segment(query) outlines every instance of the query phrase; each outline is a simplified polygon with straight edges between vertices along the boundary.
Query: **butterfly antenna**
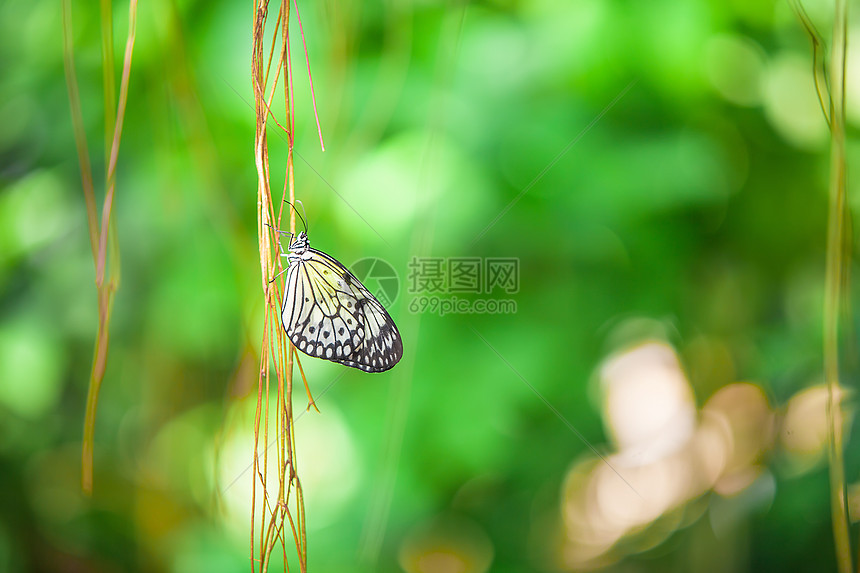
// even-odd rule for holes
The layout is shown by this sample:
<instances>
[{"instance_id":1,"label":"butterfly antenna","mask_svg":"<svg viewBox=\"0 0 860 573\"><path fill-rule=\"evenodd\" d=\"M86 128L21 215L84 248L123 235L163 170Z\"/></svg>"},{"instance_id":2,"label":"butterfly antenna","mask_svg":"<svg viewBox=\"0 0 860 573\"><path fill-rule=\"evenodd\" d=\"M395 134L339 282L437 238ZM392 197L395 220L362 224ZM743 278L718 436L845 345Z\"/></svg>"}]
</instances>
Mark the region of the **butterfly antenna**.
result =
<instances>
[{"instance_id":1,"label":"butterfly antenna","mask_svg":"<svg viewBox=\"0 0 860 573\"><path fill-rule=\"evenodd\" d=\"M304 227L306 235L308 232L308 227L306 221L306 216L304 217L299 212L292 203L284 199L284 202L290 205L293 210L299 217ZM303 212L305 209L302 201L298 199L296 200L302 207Z\"/></svg>"},{"instance_id":2,"label":"butterfly antenna","mask_svg":"<svg viewBox=\"0 0 860 573\"><path fill-rule=\"evenodd\" d=\"M299 215L301 219L305 229L305 233L308 234L308 227L306 221L306 212L302 201L296 198L296 202L300 204L302 207L302 211L304 212L304 216ZM299 214L297 210L296 209L296 213Z\"/></svg>"}]
</instances>

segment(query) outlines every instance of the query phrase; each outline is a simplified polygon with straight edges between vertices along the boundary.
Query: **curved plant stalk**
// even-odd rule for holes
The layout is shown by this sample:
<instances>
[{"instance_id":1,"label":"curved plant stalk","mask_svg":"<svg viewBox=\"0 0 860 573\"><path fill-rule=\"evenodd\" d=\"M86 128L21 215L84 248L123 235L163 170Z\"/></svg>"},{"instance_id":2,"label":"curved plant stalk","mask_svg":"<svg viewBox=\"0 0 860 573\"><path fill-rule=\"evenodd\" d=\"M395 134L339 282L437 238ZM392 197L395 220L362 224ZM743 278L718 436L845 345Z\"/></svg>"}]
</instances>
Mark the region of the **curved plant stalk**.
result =
<instances>
[{"instance_id":1,"label":"curved plant stalk","mask_svg":"<svg viewBox=\"0 0 860 573\"><path fill-rule=\"evenodd\" d=\"M830 100L829 95L830 86L828 81L826 51L824 40L803 7L799 0L792 0L791 5L810 39L813 59L813 78L821 109L828 127L831 126Z\"/></svg>"},{"instance_id":2,"label":"curved plant stalk","mask_svg":"<svg viewBox=\"0 0 860 573\"><path fill-rule=\"evenodd\" d=\"M264 0L255 0L253 18L252 82L254 95L256 123L254 152L258 178L257 200L258 206L258 236L261 270L261 284L266 305L261 351L255 422L250 550L252 569L263 572L268 570L274 552L280 548L285 571L289 569L286 545L286 529L292 536L301 572L307 571L307 545L303 493L296 466L294 420L292 404L293 378L293 364L298 358L280 323L280 304L282 300L278 283L271 279L283 272L283 267L277 230L284 211L284 200L278 203L277 215L271 191L267 133L267 123L270 116L277 126L286 133L288 147L283 196L295 205L295 190L293 164L294 121L289 45L290 0L282 0L267 56L264 44L269 3ZM283 88L286 120L280 123L274 116L272 105L279 79ZM278 477L277 485L268 481L270 431L275 434L275 461ZM268 84L276 47L280 43L273 82ZM295 210L289 209L290 231L295 233ZM270 428L270 407L275 407L274 428ZM276 381L278 395L270 397L270 389ZM299 364L300 372L307 388L304 372ZM310 404L316 407L308 389Z\"/></svg>"},{"instance_id":3,"label":"curved plant stalk","mask_svg":"<svg viewBox=\"0 0 860 573\"><path fill-rule=\"evenodd\" d=\"M827 444L830 481L832 525L838 570L842 573L850 573L853 569L849 532L844 461L843 413L840 402L840 343L842 336L840 317L848 307L849 262L851 257L850 220L846 199L847 177L846 173L845 120L845 100L848 10L846 0L836 0L829 71L826 61L823 40L798 0L793 0L792 5L812 43L813 57L813 76L823 113L831 134L831 154L828 223L823 320L823 350L824 374L827 391L826 414L828 422L828 439Z\"/></svg>"},{"instance_id":4,"label":"curved plant stalk","mask_svg":"<svg viewBox=\"0 0 860 573\"><path fill-rule=\"evenodd\" d=\"M101 38L103 61L103 78L105 137L105 149L107 154L111 148L116 122L116 94L114 64L113 33L113 27L112 4L111 0L100 0Z\"/></svg>"},{"instance_id":5,"label":"curved plant stalk","mask_svg":"<svg viewBox=\"0 0 860 573\"><path fill-rule=\"evenodd\" d=\"M92 172L84 127L74 61L71 9L71 0L63 0L64 66L76 144L86 205L88 227L95 268L99 321L89 384L82 445L82 489L89 495L93 491L93 475L94 428L99 394L106 368L109 342L109 327L114 296L120 282L120 260L115 228L111 223L116 181L115 175L127 99L131 64L135 37L137 0L129 0L129 25L118 106L116 102L113 54L112 16L110 1L101 1L105 127L105 149L107 170L101 224L98 220Z\"/></svg>"},{"instance_id":6,"label":"curved plant stalk","mask_svg":"<svg viewBox=\"0 0 860 573\"><path fill-rule=\"evenodd\" d=\"M847 259L845 245L845 224L847 216L846 190L845 109L845 92L847 45L847 4L845 0L836 0L830 70L830 111L831 157L828 228L825 285L824 318L824 372L828 393L827 407L828 431L828 457L830 472L831 508L837 563L840 573L850 573L853 569L848 524L844 463L843 418L839 396L839 366L840 318L843 289L847 280Z\"/></svg>"}]
</instances>

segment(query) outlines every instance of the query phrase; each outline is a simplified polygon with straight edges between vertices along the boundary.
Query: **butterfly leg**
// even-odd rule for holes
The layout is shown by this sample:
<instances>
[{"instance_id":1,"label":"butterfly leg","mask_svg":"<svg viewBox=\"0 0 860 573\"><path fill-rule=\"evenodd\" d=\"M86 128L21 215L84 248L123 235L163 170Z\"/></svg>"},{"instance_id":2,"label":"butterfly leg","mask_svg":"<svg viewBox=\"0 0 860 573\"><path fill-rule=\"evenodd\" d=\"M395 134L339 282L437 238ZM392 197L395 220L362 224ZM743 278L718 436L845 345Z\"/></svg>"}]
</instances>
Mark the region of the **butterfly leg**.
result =
<instances>
[{"instance_id":1,"label":"butterfly leg","mask_svg":"<svg viewBox=\"0 0 860 573\"><path fill-rule=\"evenodd\" d=\"M285 268L275 275L269 282L270 284L273 282L281 275L289 269L289 265L287 268ZM287 256L282 254L281 256Z\"/></svg>"}]
</instances>

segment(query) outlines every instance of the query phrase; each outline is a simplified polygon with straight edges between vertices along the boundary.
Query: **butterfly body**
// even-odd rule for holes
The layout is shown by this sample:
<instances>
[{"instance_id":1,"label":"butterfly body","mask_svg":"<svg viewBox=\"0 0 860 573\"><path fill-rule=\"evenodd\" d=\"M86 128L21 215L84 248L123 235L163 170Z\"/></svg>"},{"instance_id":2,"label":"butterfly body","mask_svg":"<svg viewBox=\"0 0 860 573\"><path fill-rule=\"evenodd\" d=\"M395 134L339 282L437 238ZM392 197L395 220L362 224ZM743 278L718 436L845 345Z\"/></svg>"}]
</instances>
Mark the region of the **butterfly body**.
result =
<instances>
[{"instance_id":1,"label":"butterfly body","mask_svg":"<svg viewBox=\"0 0 860 573\"><path fill-rule=\"evenodd\" d=\"M393 367L402 358L402 340L395 324L383 306L345 266L324 252L311 248L306 233L302 231L293 239L285 256L289 261L281 316L284 329L293 344L306 354L370 372L383 372Z\"/></svg>"}]
</instances>

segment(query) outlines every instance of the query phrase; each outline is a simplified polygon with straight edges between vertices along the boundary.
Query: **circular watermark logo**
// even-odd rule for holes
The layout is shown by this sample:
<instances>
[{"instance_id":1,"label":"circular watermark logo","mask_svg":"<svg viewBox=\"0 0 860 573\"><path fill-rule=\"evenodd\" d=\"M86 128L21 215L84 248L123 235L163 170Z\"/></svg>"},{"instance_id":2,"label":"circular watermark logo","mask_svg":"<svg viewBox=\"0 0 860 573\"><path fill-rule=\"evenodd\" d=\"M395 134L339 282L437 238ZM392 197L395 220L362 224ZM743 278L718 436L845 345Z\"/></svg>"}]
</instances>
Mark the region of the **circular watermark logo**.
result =
<instances>
[{"instance_id":1,"label":"circular watermark logo","mask_svg":"<svg viewBox=\"0 0 860 573\"><path fill-rule=\"evenodd\" d=\"M370 292L386 307L391 306L397 299L400 289L400 279L394 268L385 260L375 257L368 257L357 260L348 268Z\"/></svg>"}]
</instances>

